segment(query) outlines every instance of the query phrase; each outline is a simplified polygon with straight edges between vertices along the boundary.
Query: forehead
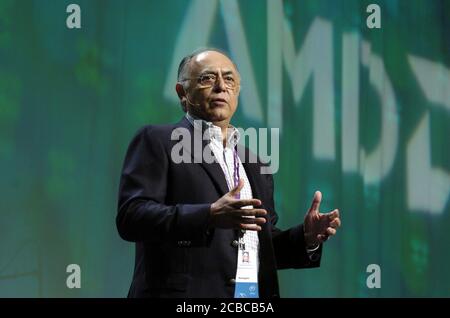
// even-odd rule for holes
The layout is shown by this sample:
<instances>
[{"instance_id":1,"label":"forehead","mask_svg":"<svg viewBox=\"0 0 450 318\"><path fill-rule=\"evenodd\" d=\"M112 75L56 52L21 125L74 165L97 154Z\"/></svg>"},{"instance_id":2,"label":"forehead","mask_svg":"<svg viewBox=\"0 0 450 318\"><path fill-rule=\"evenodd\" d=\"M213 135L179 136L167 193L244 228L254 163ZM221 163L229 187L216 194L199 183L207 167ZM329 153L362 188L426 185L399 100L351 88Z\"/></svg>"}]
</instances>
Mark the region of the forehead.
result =
<instances>
[{"instance_id":1,"label":"forehead","mask_svg":"<svg viewBox=\"0 0 450 318\"><path fill-rule=\"evenodd\" d=\"M207 51L199 54L192 59L191 63L191 70L194 72L200 72L208 70L211 71L217 71L219 70L223 72L226 71L230 71L237 72L233 63L228 57L224 55L219 52L213 51Z\"/></svg>"}]
</instances>

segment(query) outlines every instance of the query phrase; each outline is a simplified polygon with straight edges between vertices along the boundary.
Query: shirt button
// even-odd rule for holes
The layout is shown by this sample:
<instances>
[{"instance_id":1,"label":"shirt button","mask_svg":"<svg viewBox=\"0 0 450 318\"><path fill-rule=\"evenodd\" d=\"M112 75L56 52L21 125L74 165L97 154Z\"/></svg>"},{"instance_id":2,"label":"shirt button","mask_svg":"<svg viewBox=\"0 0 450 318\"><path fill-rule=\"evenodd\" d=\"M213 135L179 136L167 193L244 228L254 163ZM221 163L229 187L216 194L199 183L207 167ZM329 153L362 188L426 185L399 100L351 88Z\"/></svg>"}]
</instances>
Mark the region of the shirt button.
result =
<instances>
[{"instance_id":1,"label":"shirt button","mask_svg":"<svg viewBox=\"0 0 450 318\"><path fill-rule=\"evenodd\" d=\"M237 240L233 240L231 243L231 246L236 248L237 246L238 248L239 242Z\"/></svg>"}]
</instances>

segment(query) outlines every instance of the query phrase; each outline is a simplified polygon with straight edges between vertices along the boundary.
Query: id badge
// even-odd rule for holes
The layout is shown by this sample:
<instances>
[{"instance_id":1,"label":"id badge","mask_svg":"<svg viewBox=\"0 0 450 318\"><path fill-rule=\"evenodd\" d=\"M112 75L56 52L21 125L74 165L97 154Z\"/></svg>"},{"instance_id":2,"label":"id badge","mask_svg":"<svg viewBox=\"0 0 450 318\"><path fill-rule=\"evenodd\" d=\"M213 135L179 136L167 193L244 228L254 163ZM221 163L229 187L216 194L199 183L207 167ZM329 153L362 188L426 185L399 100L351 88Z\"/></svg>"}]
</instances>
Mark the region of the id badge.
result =
<instances>
[{"instance_id":1,"label":"id badge","mask_svg":"<svg viewBox=\"0 0 450 318\"><path fill-rule=\"evenodd\" d=\"M256 252L248 250L242 249L238 249L238 259L235 291L234 298L258 298L259 294L257 272L257 263Z\"/></svg>"}]
</instances>

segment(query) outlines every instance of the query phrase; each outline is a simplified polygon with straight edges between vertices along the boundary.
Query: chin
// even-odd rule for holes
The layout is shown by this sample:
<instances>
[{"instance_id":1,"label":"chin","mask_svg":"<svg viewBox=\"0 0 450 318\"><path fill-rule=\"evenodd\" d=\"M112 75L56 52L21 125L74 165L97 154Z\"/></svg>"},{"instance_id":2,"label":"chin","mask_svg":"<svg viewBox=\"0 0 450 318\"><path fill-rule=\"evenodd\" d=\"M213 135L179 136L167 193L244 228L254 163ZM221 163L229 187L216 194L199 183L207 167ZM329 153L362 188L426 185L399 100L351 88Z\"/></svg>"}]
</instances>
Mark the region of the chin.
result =
<instances>
[{"instance_id":1,"label":"chin","mask_svg":"<svg viewBox=\"0 0 450 318\"><path fill-rule=\"evenodd\" d=\"M211 112L209 116L211 121L222 121L230 118L229 113L227 110L218 109Z\"/></svg>"}]
</instances>

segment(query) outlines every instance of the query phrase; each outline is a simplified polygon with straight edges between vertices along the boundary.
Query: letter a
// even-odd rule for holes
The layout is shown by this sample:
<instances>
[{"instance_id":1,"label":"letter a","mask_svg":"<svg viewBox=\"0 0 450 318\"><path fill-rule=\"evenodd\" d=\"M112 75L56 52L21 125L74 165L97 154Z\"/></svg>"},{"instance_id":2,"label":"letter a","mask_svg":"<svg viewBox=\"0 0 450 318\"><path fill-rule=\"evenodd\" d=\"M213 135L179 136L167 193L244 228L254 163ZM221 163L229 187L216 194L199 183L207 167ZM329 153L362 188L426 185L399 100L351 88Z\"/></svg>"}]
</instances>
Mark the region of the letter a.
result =
<instances>
[{"instance_id":1,"label":"letter a","mask_svg":"<svg viewBox=\"0 0 450 318\"><path fill-rule=\"evenodd\" d=\"M371 264L367 266L366 272L371 274L367 277L366 282L367 287L371 289L376 288L381 288L381 270L379 265L375 264Z\"/></svg>"},{"instance_id":2,"label":"letter a","mask_svg":"<svg viewBox=\"0 0 450 318\"><path fill-rule=\"evenodd\" d=\"M380 6L376 4L370 4L369 6L368 4L366 11L367 13L371 13L367 18L366 23L368 28L372 29L375 28L381 28L381 13Z\"/></svg>"},{"instance_id":3,"label":"letter a","mask_svg":"<svg viewBox=\"0 0 450 318\"><path fill-rule=\"evenodd\" d=\"M68 13L72 13L67 17L66 22L67 28L72 29L76 28L79 29L81 28L81 10L79 5L75 4L71 4L67 6L66 11Z\"/></svg>"},{"instance_id":4,"label":"letter a","mask_svg":"<svg viewBox=\"0 0 450 318\"><path fill-rule=\"evenodd\" d=\"M71 289L76 288L81 288L81 270L79 265L75 264L71 264L67 266L66 271L67 273L71 273L67 278L66 283L67 287Z\"/></svg>"}]
</instances>

